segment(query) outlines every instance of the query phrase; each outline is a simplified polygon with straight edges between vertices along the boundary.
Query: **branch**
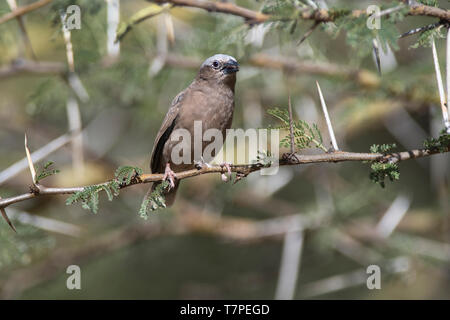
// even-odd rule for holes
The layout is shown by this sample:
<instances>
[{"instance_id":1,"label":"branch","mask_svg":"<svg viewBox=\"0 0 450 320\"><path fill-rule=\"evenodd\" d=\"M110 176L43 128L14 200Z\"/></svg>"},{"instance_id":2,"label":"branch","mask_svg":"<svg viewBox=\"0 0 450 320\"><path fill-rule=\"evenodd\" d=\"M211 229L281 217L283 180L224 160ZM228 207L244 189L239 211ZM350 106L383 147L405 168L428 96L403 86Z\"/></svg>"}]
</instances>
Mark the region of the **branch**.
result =
<instances>
[{"instance_id":1,"label":"branch","mask_svg":"<svg viewBox=\"0 0 450 320\"><path fill-rule=\"evenodd\" d=\"M172 4L175 6L181 6L199 8L211 12L219 12L233 15L242 17L249 23L261 23L269 20L271 16L245 8L241 7L229 2L215 2L203 0L168 0L170 1L162 0L149 0L150 2L154 2L159 4L168 3Z\"/></svg>"},{"instance_id":2,"label":"branch","mask_svg":"<svg viewBox=\"0 0 450 320\"><path fill-rule=\"evenodd\" d=\"M0 68L0 79L15 75L26 73L46 75L57 75L64 74L67 70L64 64L59 62L36 62L23 59L15 59L9 66L5 66Z\"/></svg>"},{"instance_id":3,"label":"branch","mask_svg":"<svg viewBox=\"0 0 450 320\"><path fill-rule=\"evenodd\" d=\"M429 156L434 154L450 152L450 144L440 150L436 148L430 149L417 149L403 152L382 154L380 153L365 153L343 152L339 151L335 152L312 155L307 155L295 154L294 158L291 154L284 154L279 163L280 166L291 165L296 165L327 162L332 163L348 161L356 161L360 162L367 161L375 161L385 163L397 163L401 161ZM39 184L35 187L30 187L30 192L8 198L0 199L0 208L5 208L12 204L25 201L39 196L48 195L57 195L72 194L83 191L85 187L58 188L48 187ZM221 166L217 166L204 167L200 169L194 169L176 173L176 178L179 180L190 178L204 174L219 173L225 173L227 169ZM134 185L160 181L164 179L162 174L143 174L137 176L128 184L121 183L119 187L121 189ZM240 177L244 177L253 172L266 168L260 164L244 164L242 165L231 165L231 172L235 172ZM93 186L105 186L112 181L107 181Z\"/></svg>"},{"instance_id":4,"label":"branch","mask_svg":"<svg viewBox=\"0 0 450 320\"><path fill-rule=\"evenodd\" d=\"M218 12L238 16L243 18L250 24L263 23L272 20L279 20L279 18L274 16L269 15L238 6L228 2L214 2L206 0L148 0L148 1L160 4L167 3L177 6L200 8L209 12ZM300 11L300 18L307 20L313 20L320 23L323 22L331 22L344 15L352 16L356 18L362 15L366 15L366 10L352 10L344 11L340 10L312 9L308 8ZM450 22L450 11L430 6L419 4L415 4L410 6L408 14L414 16L428 16L438 18L442 20Z\"/></svg>"},{"instance_id":5,"label":"branch","mask_svg":"<svg viewBox=\"0 0 450 320\"><path fill-rule=\"evenodd\" d=\"M4 23L8 21L21 16L30 12L38 9L50 3L53 0L40 0L25 6L20 7L16 9L11 12L6 14L1 17L0 18L0 24Z\"/></svg>"},{"instance_id":6,"label":"branch","mask_svg":"<svg viewBox=\"0 0 450 320\"><path fill-rule=\"evenodd\" d=\"M21 36L26 49L30 55L33 59L33 60L37 60L31 44L31 42L26 29L24 20L22 16L17 16L16 19L19 25L20 33ZM7 0L9 6L12 12L13 11L17 9L17 4L16 0Z\"/></svg>"}]
</instances>

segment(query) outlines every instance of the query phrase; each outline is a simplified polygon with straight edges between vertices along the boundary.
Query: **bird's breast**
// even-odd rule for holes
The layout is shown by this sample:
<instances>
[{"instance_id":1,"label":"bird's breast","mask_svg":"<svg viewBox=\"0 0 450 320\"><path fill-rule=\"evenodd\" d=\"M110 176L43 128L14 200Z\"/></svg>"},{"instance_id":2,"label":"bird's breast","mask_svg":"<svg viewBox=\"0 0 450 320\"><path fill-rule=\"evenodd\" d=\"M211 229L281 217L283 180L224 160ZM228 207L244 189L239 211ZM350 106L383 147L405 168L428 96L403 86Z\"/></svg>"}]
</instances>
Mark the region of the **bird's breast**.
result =
<instances>
[{"instance_id":1,"label":"bird's breast","mask_svg":"<svg viewBox=\"0 0 450 320\"><path fill-rule=\"evenodd\" d=\"M230 128L233 115L234 105L234 96L232 90L212 89L207 90L201 90L193 92L183 105L180 111L180 120L179 127L190 131L193 130L195 121L201 121L203 130L213 129L217 129L221 131Z\"/></svg>"}]
</instances>

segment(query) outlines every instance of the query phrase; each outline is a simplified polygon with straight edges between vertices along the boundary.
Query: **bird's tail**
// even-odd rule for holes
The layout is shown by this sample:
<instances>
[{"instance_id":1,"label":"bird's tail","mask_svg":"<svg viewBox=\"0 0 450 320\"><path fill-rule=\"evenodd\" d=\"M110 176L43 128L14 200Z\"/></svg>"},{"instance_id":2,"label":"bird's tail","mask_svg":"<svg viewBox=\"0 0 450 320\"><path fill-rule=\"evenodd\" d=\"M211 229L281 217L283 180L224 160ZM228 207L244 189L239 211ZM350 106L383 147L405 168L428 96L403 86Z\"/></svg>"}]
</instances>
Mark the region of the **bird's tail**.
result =
<instances>
[{"instance_id":1,"label":"bird's tail","mask_svg":"<svg viewBox=\"0 0 450 320\"><path fill-rule=\"evenodd\" d=\"M180 181L175 180L174 182L175 186L169 190L163 192L163 197L164 195L166 207L168 207L172 206L175 200L176 195L179 185ZM150 193L154 191L155 190L157 186L161 184L161 182L154 182L151 188Z\"/></svg>"}]
</instances>

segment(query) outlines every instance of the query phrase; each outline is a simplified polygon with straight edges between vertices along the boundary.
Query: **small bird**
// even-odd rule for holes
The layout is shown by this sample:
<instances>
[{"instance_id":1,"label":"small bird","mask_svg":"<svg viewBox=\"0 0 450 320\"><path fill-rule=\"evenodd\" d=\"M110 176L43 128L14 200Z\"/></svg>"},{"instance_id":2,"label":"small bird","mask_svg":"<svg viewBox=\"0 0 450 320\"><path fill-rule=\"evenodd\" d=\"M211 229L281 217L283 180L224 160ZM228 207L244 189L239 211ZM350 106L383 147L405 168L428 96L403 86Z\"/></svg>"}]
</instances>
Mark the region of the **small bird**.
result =
<instances>
[{"instance_id":1,"label":"small bird","mask_svg":"<svg viewBox=\"0 0 450 320\"><path fill-rule=\"evenodd\" d=\"M197 160L204 163L205 159L194 159L194 121L201 121L203 133L209 129L217 129L222 132L223 141L225 140L226 130L231 127L234 108L234 95L236 79L236 73L240 69L236 59L228 55L216 54L203 62L197 75L191 84L174 98L159 130L153 146L150 167L152 173L164 173L164 180L168 180L170 184L169 190L164 191L166 207L173 204L179 183L176 179L176 172L193 169ZM171 141L171 134L178 129L186 129L191 135L191 156L190 163L174 164L171 159L172 149L180 141ZM202 154L209 142L202 141ZM152 186L152 192L162 182L156 182ZM229 171L229 164L224 164ZM206 159L207 162L213 159ZM212 157L216 156L213 152Z\"/></svg>"}]
</instances>

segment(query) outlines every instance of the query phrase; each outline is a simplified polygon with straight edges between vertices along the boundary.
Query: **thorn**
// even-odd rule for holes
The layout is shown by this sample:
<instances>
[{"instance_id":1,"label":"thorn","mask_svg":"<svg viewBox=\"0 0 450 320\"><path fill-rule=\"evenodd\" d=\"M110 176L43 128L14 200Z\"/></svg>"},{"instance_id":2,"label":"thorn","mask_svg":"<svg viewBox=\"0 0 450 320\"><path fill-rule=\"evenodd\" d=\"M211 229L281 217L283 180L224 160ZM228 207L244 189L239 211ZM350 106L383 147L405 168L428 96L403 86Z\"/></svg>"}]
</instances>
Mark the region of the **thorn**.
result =
<instances>
[{"instance_id":1,"label":"thorn","mask_svg":"<svg viewBox=\"0 0 450 320\"><path fill-rule=\"evenodd\" d=\"M380 59L378 43L377 39L374 38L372 42L373 46L373 51L375 58L376 66L379 74L381 77L381 63Z\"/></svg>"},{"instance_id":2,"label":"thorn","mask_svg":"<svg viewBox=\"0 0 450 320\"><path fill-rule=\"evenodd\" d=\"M24 143L25 147L26 155L28 163L28 164L32 178L33 185L37 184L36 183L36 171L34 165L32 161L31 155L28 146L28 142L26 132L25 134L25 139Z\"/></svg>"},{"instance_id":3,"label":"thorn","mask_svg":"<svg viewBox=\"0 0 450 320\"><path fill-rule=\"evenodd\" d=\"M3 208L0 209L0 210L3 217L10 227L16 234L17 232L14 226L10 220L6 213L6 210Z\"/></svg>"},{"instance_id":4,"label":"thorn","mask_svg":"<svg viewBox=\"0 0 450 320\"><path fill-rule=\"evenodd\" d=\"M446 105L448 114L447 117L447 123L446 130L447 128L447 133L450 133L450 125L449 121L450 115L449 101L450 89L450 25L447 29L447 33L446 54L446 86L447 94Z\"/></svg>"},{"instance_id":5,"label":"thorn","mask_svg":"<svg viewBox=\"0 0 450 320\"><path fill-rule=\"evenodd\" d=\"M432 52L434 63L437 82L440 100L444 123L448 132L450 128L449 123L449 117L447 109L446 100L446 98L443 85L442 77L439 64L436 47L435 42L433 37L432 42Z\"/></svg>"},{"instance_id":6,"label":"thorn","mask_svg":"<svg viewBox=\"0 0 450 320\"><path fill-rule=\"evenodd\" d=\"M319 84L316 80L316 83L318 90L319 95L321 103L328 129L332 144L333 147L335 151L338 151L339 150L335 136L331 122L331 120L330 120L327 108L321 89Z\"/></svg>"},{"instance_id":7,"label":"thorn","mask_svg":"<svg viewBox=\"0 0 450 320\"><path fill-rule=\"evenodd\" d=\"M66 23L66 15L65 13L61 13L60 17L61 19L63 35L66 48L66 52L67 60L70 73L75 73L73 48L71 40L71 34L70 30L68 30L65 23Z\"/></svg>"},{"instance_id":8,"label":"thorn","mask_svg":"<svg viewBox=\"0 0 450 320\"><path fill-rule=\"evenodd\" d=\"M289 119L290 135L290 148L291 154L294 154L294 145L295 147L293 124L293 117L292 112L291 97L289 93L288 100Z\"/></svg>"},{"instance_id":9,"label":"thorn","mask_svg":"<svg viewBox=\"0 0 450 320\"><path fill-rule=\"evenodd\" d=\"M417 28L410 30L400 35L399 38L403 38L412 35L417 34L417 33L426 31L431 30L445 23L445 22L441 20L441 21Z\"/></svg>"},{"instance_id":10,"label":"thorn","mask_svg":"<svg viewBox=\"0 0 450 320\"><path fill-rule=\"evenodd\" d=\"M173 46L175 43L175 36L173 22L171 15L168 10L163 14L164 20L164 21L167 33L167 37L169 41L169 43Z\"/></svg>"},{"instance_id":11,"label":"thorn","mask_svg":"<svg viewBox=\"0 0 450 320\"><path fill-rule=\"evenodd\" d=\"M321 22L315 21L313 25L306 31L302 38L298 41L297 46L298 46L304 42L312 33L315 29L320 23Z\"/></svg>"}]
</instances>

